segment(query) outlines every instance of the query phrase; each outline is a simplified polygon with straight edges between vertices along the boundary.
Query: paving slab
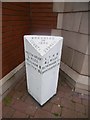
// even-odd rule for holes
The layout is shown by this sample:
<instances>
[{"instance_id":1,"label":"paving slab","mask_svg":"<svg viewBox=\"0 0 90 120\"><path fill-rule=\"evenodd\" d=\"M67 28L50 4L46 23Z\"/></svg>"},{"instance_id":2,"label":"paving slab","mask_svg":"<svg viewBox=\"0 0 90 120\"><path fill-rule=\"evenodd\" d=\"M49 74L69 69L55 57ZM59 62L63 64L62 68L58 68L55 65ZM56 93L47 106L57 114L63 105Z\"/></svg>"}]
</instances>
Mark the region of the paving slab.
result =
<instances>
[{"instance_id":1,"label":"paving slab","mask_svg":"<svg viewBox=\"0 0 90 120\"><path fill-rule=\"evenodd\" d=\"M70 88L64 80L60 81L59 82L57 92L57 94L51 98L48 102L41 107L31 95L27 92L26 81L25 76L20 83L17 84L15 88L12 89L5 98L2 103L2 112L3 118L88 118L88 101L90 100L90 96L84 95L76 92Z\"/></svg>"}]
</instances>

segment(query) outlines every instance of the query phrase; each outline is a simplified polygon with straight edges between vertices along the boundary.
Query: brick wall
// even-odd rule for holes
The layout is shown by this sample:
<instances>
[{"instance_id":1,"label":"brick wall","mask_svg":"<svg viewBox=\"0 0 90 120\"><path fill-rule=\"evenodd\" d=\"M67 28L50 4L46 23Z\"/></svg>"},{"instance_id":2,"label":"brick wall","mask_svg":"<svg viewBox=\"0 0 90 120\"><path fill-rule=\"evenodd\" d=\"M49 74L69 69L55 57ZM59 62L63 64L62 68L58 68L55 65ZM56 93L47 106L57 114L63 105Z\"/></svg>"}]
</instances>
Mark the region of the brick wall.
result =
<instances>
[{"instance_id":1,"label":"brick wall","mask_svg":"<svg viewBox=\"0 0 90 120\"><path fill-rule=\"evenodd\" d=\"M37 34L50 35L51 33L51 29L52 29L56 28L57 20L57 13L54 13L53 10L53 3L49 3L45 2L46 3L42 2L43 3L37 2L39 3L31 3L30 5L31 23L32 25L31 34Z\"/></svg>"},{"instance_id":2,"label":"brick wall","mask_svg":"<svg viewBox=\"0 0 90 120\"><path fill-rule=\"evenodd\" d=\"M3 73L2 77L9 73L12 70L22 62L24 61L23 43L23 35L26 34L41 34L50 35L51 33L51 29L56 28L57 18L57 13L53 13L53 3L21 3L23 2L17 3L13 2L8 3L6 2L2 4L2 41L3 39L2 46L2 50L3 48L2 55L2 73Z\"/></svg>"},{"instance_id":3,"label":"brick wall","mask_svg":"<svg viewBox=\"0 0 90 120\"><path fill-rule=\"evenodd\" d=\"M3 75L1 76L5 76L7 74L17 66L24 61L23 43L23 35L26 34L30 34L30 4L28 3L15 3L11 2L9 3L6 2L2 3L2 73Z\"/></svg>"},{"instance_id":4,"label":"brick wall","mask_svg":"<svg viewBox=\"0 0 90 120\"><path fill-rule=\"evenodd\" d=\"M0 80L2 77L2 56L1 58L2 54L2 34L0 34ZM0 33L2 33L2 3L0 1Z\"/></svg>"},{"instance_id":5,"label":"brick wall","mask_svg":"<svg viewBox=\"0 0 90 120\"><path fill-rule=\"evenodd\" d=\"M25 69L23 61L24 61L24 52L23 35L26 34L41 34L50 35L51 33L51 29L55 29L56 28L57 18L57 13L53 13L53 3L31 3L13 2L9 2L7 3L3 3L2 8L2 17L0 15L0 21L2 19L2 41L0 41L0 55L2 56L1 61L2 59L2 64L0 64L2 69L0 72L2 72L3 76L1 77L2 79L0 82L0 89L2 96L2 98L4 98L8 92L12 89L12 87L16 85L16 83L22 79L24 77L25 73ZM14 73L18 72L17 73L17 74ZM1 39L1 35L0 37ZM2 49L2 53L1 52ZM12 69L12 73L11 71ZM2 45L2 48L1 47ZM21 63L23 64L20 64Z\"/></svg>"},{"instance_id":6,"label":"brick wall","mask_svg":"<svg viewBox=\"0 0 90 120\"><path fill-rule=\"evenodd\" d=\"M88 49L90 41L88 41L88 8L88 4L87 2L77 3L69 2L71 3L68 2L64 3L54 3L53 10L58 13L57 24L57 29L53 29L52 32L53 35L60 35L64 37L64 42L62 56L62 63L61 68L71 79L72 77L72 82L69 78L69 80L74 87L75 87L76 91L80 92L87 93L88 89L88 81L90 78L90 72L88 72L88 65L90 61L88 61L88 59L90 56L89 52L88 54ZM76 84L72 84L75 82L76 82Z\"/></svg>"}]
</instances>

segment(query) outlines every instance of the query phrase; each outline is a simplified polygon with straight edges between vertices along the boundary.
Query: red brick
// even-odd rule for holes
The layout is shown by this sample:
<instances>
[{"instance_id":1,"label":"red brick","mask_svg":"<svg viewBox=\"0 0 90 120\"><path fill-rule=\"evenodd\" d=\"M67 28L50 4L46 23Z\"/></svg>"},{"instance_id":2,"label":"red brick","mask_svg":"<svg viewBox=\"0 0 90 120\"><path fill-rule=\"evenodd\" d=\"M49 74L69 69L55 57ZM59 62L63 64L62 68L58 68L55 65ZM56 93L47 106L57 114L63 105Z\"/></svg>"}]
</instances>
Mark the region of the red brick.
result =
<instances>
[{"instance_id":1,"label":"red brick","mask_svg":"<svg viewBox=\"0 0 90 120\"><path fill-rule=\"evenodd\" d=\"M34 100L31 96L27 95L29 96L25 99L25 102L26 104L33 105Z\"/></svg>"},{"instance_id":2,"label":"red brick","mask_svg":"<svg viewBox=\"0 0 90 120\"><path fill-rule=\"evenodd\" d=\"M76 111L81 113L85 113L85 106L81 104L76 103L75 105L75 109Z\"/></svg>"},{"instance_id":3,"label":"red brick","mask_svg":"<svg viewBox=\"0 0 90 120\"><path fill-rule=\"evenodd\" d=\"M57 93L58 97L63 98L65 95L65 93L61 91L57 91Z\"/></svg>"},{"instance_id":4,"label":"red brick","mask_svg":"<svg viewBox=\"0 0 90 120\"><path fill-rule=\"evenodd\" d=\"M49 100L43 107L40 108L49 112L51 112L53 104L51 103L50 102Z\"/></svg>"},{"instance_id":5,"label":"red brick","mask_svg":"<svg viewBox=\"0 0 90 120\"><path fill-rule=\"evenodd\" d=\"M15 111L13 108L6 106L2 108L2 114L3 118L11 118Z\"/></svg>"},{"instance_id":6,"label":"red brick","mask_svg":"<svg viewBox=\"0 0 90 120\"><path fill-rule=\"evenodd\" d=\"M13 58L11 52L10 55L7 55L10 52L6 51L4 51L6 52L2 54L2 57L5 61L6 59L5 64L3 61L2 65L3 63L3 70L2 68L3 73L3 77L4 76L8 73L23 61L24 61L24 57L21 55L24 54L21 48L23 47L23 44L19 44L21 45L17 44L21 41L22 41L22 36L25 34L29 33L30 31L29 27L30 28L29 24L30 26L30 19L29 12L28 9L29 10L29 5L27 10L27 8L28 7L24 6L26 3L21 3L23 4L24 7L19 6L21 5L16 5L13 7L12 3L3 3L2 14L3 12L2 17L2 27L3 25L2 30L3 35L2 33L3 38L5 38L7 39L2 41L5 43L7 42L8 43L8 47L10 51L10 48L13 53ZM12 46L10 41L9 43L9 38L13 39L12 40L12 41L16 41L14 45L13 43ZM21 36L20 39L18 38L16 40L15 36L17 35L18 37L20 36ZM18 53L18 49L20 49L20 56ZM6 43L5 45L3 50L6 49ZM28 12L26 12L24 11L28 11ZM22 28L23 25L23 30ZM14 7L14 11L13 9ZM5 56L6 54L7 56ZM13 61L14 59L14 63ZM11 9L8 9L9 8Z\"/></svg>"},{"instance_id":7,"label":"red brick","mask_svg":"<svg viewBox=\"0 0 90 120\"><path fill-rule=\"evenodd\" d=\"M59 96L62 97L66 98L70 100L72 99L73 92L71 88L67 86L61 86L58 91Z\"/></svg>"},{"instance_id":8,"label":"red brick","mask_svg":"<svg viewBox=\"0 0 90 120\"><path fill-rule=\"evenodd\" d=\"M27 98L29 94L27 92L25 93L24 93L21 99L23 101L25 101Z\"/></svg>"},{"instance_id":9,"label":"red brick","mask_svg":"<svg viewBox=\"0 0 90 120\"><path fill-rule=\"evenodd\" d=\"M25 103L19 100L17 101L16 101L14 105L12 107L16 110L23 112L25 112L28 107L29 106Z\"/></svg>"},{"instance_id":10,"label":"red brick","mask_svg":"<svg viewBox=\"0 0 90 120\"><path fill-rule=\"evenodd\" d=\"M80 103L81 103L81 98L78 96L73 96L72 100L75 102Z\"/></svg>"},{"instance_id":11,"label":"red brick","mask_svg":"<svg viewBox=\"0 0 90 120\"><path fill-rule=\"evenodd\" d=\"M9 106L11 106L11 107L17 102L21 99L17 98L13 98L13 96L11 102Z\"/></svg>"},{"instance_id":12,"label":"red brick","mask_svg":"<svg viewBox=\"0 0 90 120\"><path fill-rule=\"evenodd\" d=\"M41 6L43 5L38 4L37 3L33 9L32 6L33 5L35 4L33 4L31 5L32 13L32 19L33 23L32 28L33 28L31 32L35 34L47 34L45 33L50 34L51 29L50 31L50 29L55 28L56 24L57 14L55 14L57 13L53 14L52 9L53 5L50 6L52 7L47 9L47 5L45 2L43 6L45 7L42 9L42 14L41 13ZM48 16L46 15L47 16L43 15L46 14L50 13L49 14ZM45 13L43 14L43 11ZM37 11L36 13L34 12Z\"/></svg>"},{"instance_id":13,"label":"red brick","mask_svg":"<svg viewBox=\"0 0 90 120\"><path fill-rule=\"evenodd\" d=\"M59 115L60 117L61 115L61 107L58 107L58 105L53 105L51 112Z\"/></svg>"},{"instance_id":14,"label":"red brick","mask_svg":"<svg viewBox=\"0 0 90 120\"><path fill-rule=\"evenodd\" d=\"M34 116L35 113L37 109L36 107L32 105L28 105L27 109L26 109L25 113L30 115L33 116Z\"/></svg>"},{"instance_id":15,"label":"red brick","mask_svg":"<svg viewBox=\"0 0 90 120\"><path fill-rule=\"evenodd\" d=\"M38 109L34 117L35 118L52 118L53 115L46 111Z\"/></svg>"},{"instance_id":16,"label":"red brick","mask_svg":"<svg viewBox=\"0 0 90 120\"><path fill-rule=\"evenodd\" d=\"M82 99L82 104L86 106L88 106L88 100Z\"/></svg>"},{"instance_id":17,"label":"red brick","mask_svg":"<svg viewBox=\"0 0 90 120\"><path fill-rule=\"evenodd\" d=\"M13 97L13 98L18 99L20 99L23 95L23 93L18 91L15 91L15 93Z\"/></svg>"},{"instance_id":18,"label":"red brick","mask_svg":"<svg viewBox=\"0 0 90 120\"><path fill-rule=\"evenodd\" d=\"M74 111L66 108L62 108L62 113L61 117L66 118L77 118L77 113Z\"/></svg>"},{"instance_id":19,"label":"red brick","mask_svg":"<svg viewBox=\"0 0 90 120\"><path fill-rule=\"evenodd\" d=\"M86 116L89 116L90 107L89 106L85 106L85 112Z\"/></svg>"},{"instance_id":20,"label":"red brick","mask_svg":"<svg viewBox=\"0 0 90 120\"><path fill-rule=\"evenodd\" d=\"M25 93L27 92L28 93L26 85L26 81L22 81L24 82L19 86L18 91Z\"/></svg>"},{"instance_id":21,"label":"red brick","mask_svg":"<svg viewBox=\"0 0 90 120\"><path fill-rule=\"evenodd\" d=\"M37 104L36 100L34 100L29 94L28 96L25 100L25 103L28 105L32 105L36 107L40 107L38 103Z\"/></svg>"},{"instance_id":22,"label":"red brick","mask_svg":"<svg viewBox=\"0 0 90 120\"><path fill-rule=\"evenodd\" d=\"M54 96L53 96L50 101L52 103L58 104L57 105L61 103L61 99L58 95L58 94Z\"/></svg>"},{"instance_id":23,"label":"red brick","mask_svg":"<svg viewBox=\"0 0 90 120\"><path fill-rule=\"evenodd\" d=\"M14 89L16 91L18 91L22 84L23 80L20 80L17 84Z\"/></svg>"},{"instance_id":24,"label":"red brick","mask_svg":"<svg viewBox=\"0 0 90 120\"><path fill-rule=\"evenodd\" d=\"M63 98L62 98L61 102L61 106L68 108L72 110L75 110L75 103L74 103L70 100Z\"/></svg>"},{"instance_id":25,"label":"red brick","mask_svg":"<svg viewBox=\"0 0 90 120\"><path fill-rule=\"evenodd\" d=\"M12 97L14 96L15 92L14 90L11 90L8 94L7 96Z\"/></svg>"},{"instance_id":26,"label":"red brick","mask_svg":"<svg viewBox=\"0 0 90 120\"><path fill-rule=\"evenodd\" d=\"M88 116L79 112L77 114L77 118L88 118Z\"/></svg>"},{"instance_id":27,"label":"red brick","mask_svg":"<svg viewBox=\"0 0 90 120\"><path fill-rule=\"evenodd\" d=\"M18 84L15 89L14 89L7 95L10 97L12 97L12 101L11 105L7 106L6 107L3 102L3 106L3 116L7 118L14 117L16 116L18 118L22 116L24 118L34 118L32 117L38 118L36 117L41 118L73 118L77 117L80 118L84 118L88 117L88 111L87 98L86 96L82 98L82 95L80 98L80 94L75 93L74 91L72 92L68 86L64 83L63 82L62 91L58 90L56 95L43 106L42 107L30 96L26 90L25 86L26 80L25 82L25 77L22 77L23 81ZM81 105L79 99L82 99L82 103ZM73 100L72 98L72 94L73 92ZM60 114L62 116L59 116L59 112ZM20 94L23 93L22 95ZM60 85L59 86L60 88ZM20 86L22 87L19 87ZM18 98L20 99L17 99Z\"/></svg>"},{"instance_id":28,"label":"red brick","mask_svg":"<svg viewBox=\"0 0 90 120\"><path fill-rule=\"evenodd\" d=\"M65 99L72 100L72 92L69 92L65 93L63 98Z\"/></svg>"},{"instance_id":29,"label":"red brick","mask_svg":"<svg viewBox=\"0 0 90 120\"><path fill-rule=\"evenodd\" d=\"M16 111L12 117L13 118L27 118L29 116L27 115L26 114L19 111Z\"/></svg>"}]
</instances>

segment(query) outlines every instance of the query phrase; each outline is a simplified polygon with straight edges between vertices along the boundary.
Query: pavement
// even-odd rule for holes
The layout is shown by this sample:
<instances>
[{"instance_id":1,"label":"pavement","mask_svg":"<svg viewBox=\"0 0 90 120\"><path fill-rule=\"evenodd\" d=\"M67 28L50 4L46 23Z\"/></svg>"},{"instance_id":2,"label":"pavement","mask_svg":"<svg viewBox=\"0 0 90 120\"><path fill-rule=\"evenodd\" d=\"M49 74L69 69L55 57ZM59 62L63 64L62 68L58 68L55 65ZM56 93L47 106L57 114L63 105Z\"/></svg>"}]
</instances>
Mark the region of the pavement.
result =
<instances>
[{"instance_id":1,"label":"pavement","mask_svg":"<svg viewBox=\"0 0 90 120\"><path fill-rule=\"evenodd\" d=\"M88 103L90 99L90 96L85 95L78 93L77 93L66 84L65 80L59 80L57 91L57 94L51 98L48 102L41 107L30 95L27 91L26 80L26 79L24 76L18 83L8 94L3 100L2 107L2 114L3 118L88 118L88 114L89 108L90 108Z\"/></svg>"}]
</instances>

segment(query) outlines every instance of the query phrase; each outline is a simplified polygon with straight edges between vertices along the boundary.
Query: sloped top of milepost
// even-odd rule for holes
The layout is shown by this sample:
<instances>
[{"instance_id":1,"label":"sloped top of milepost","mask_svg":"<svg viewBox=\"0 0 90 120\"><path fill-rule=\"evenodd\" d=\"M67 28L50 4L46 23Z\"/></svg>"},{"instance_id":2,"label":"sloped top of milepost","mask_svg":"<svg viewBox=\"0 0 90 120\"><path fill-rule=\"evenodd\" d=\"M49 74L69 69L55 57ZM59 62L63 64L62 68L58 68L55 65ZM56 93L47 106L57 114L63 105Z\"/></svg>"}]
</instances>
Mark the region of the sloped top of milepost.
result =
<instances>
[{"instance_id":1,"label":"sloped top of milepost","mask_svg":"<svg viewBox=\"0 0 90 120\"><path fill-rule=\"evenodd\" d=\"M63 38L64 37L54 36L48 36L34 35L25 35L24 37L24 41L25 39L28 40L29 43L35 48L37 52L39 52L42 57L44 55L53 47L61 40L62 42Z\"/></svg>"}]
</instances>

